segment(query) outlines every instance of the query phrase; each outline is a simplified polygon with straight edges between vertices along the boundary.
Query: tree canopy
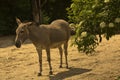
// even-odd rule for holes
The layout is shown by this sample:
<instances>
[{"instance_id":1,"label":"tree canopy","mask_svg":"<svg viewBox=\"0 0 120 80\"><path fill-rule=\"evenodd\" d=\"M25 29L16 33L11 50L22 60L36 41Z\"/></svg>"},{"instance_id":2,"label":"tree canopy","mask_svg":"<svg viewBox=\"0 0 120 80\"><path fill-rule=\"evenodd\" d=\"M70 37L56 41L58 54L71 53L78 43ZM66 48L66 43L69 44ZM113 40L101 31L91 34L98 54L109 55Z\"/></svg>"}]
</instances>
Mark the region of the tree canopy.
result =
<instances>
[{"instance_id":1,"label":"tree canopy","mask_svg":"<svg viewBox=\"0 0 120 80\"><path fill-rule=\"evenodd\" d=\"M120 10L119 3L120 5L120 0L72 0L72 4L71 4L70 8L67 8L69 16L68 15L69 21L73 23L74 24L71 24L76 26L76 34L75 38L74 43L77 44L79 52L80 51L82 51L86 53L92 53L95 49L99 43L99 40L101 43L102 39L101 35L104 35L108 41L112 35L114 35L120 31ZM96 35L99 35L99 37L96 37Z\"/></svg>"}]
</instances>

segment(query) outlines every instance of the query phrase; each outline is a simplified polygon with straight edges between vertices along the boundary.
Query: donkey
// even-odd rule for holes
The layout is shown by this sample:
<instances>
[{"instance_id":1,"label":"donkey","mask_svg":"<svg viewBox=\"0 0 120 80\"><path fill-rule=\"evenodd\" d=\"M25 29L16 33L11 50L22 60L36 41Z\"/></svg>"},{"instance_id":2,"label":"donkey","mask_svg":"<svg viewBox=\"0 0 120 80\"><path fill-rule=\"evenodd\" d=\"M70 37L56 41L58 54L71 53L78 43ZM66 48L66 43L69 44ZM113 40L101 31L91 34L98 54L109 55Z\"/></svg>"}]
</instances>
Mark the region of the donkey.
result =
<instances>
[{"instance_id":1,"label":"donkey","mask_svg":"<svg viewBox=\"0 0 120 80\"><path fill-rule=\"evenodd\" d=\"M70 39L70 30L69 23L64 20L60 19L54 21L50 24L48 25L42 24L40 25L34 22L21 22L20 19L16 18L16 21L18 25L18 29L17 27L16 31L15 46L18 48L20 48L22 44L23 44L26 39L30 39L36 48L39 58L40 72L39 71L38 76L41 76L42 74L42 50L45 49L47 54L47 60L49 64L50 71L49 74L51 75L53 74L52 70L51 61L50 52L50 48L57 48L59 49L60 57L60 66L58 67L62 68L62 60L63 52L62 45L63 45L65 57L66 63L66 68L68 68L68 63L67 59L68 51L67 52L69 37Z\"/></svg>"}]
</instances>

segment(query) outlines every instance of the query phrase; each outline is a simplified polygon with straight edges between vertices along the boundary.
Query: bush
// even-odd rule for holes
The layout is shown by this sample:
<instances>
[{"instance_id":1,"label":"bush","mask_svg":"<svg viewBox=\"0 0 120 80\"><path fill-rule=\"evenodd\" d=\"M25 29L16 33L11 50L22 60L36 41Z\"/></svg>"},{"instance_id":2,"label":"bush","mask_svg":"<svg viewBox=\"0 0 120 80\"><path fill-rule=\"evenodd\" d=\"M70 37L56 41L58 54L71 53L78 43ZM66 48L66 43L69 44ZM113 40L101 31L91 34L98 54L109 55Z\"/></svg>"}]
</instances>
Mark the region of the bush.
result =
<instances>
[{"instance_id":1,"label":"bush","mask_svg":"<svg viewBox=\"0 0 120 80\"><path fill-rule=\"evenodd\" d=\"M75 37L75 44L77 44L78 48L78 50L82 51L86 53L92 53L98 44L100 40L101 43L102 39L101 35L103 34L106 38L108 41L110 37L114 35L119 31L120 31L120 10L119 3L120 5L120 0L72 0L73 3L71 4L70 8L67 8L69 16L68 17L70 22L74 23L75 24L77 28L76 29L76 33L77 33ZM85 32L89 35L83 38L81 34L84 32ZM99 38L97 39L96 35L99 35Z\"/></svg>"}]
</instances>

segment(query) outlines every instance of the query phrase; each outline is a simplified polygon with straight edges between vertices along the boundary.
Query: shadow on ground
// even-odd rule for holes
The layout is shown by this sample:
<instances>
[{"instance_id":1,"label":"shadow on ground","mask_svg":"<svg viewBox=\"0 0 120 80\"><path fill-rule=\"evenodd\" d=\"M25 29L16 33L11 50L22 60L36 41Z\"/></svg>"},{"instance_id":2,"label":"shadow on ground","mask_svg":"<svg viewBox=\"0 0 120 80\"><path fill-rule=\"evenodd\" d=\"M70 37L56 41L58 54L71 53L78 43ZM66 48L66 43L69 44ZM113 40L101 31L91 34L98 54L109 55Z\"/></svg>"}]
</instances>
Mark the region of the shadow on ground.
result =
<instances>
[{"instance_id":1,"label":"shadow on ground","mask_svg":"<svg viewBox=\"0 0 120 80\"><path fill-rule=\"evenodd\" d=\"M51 80L63 80L63 79L71 77L77 75L91 71L93 69L88 69L76 68L72 68L67 71L61 72L55 75L49 77L50 79Z\"/></svg>"}]
</instances>

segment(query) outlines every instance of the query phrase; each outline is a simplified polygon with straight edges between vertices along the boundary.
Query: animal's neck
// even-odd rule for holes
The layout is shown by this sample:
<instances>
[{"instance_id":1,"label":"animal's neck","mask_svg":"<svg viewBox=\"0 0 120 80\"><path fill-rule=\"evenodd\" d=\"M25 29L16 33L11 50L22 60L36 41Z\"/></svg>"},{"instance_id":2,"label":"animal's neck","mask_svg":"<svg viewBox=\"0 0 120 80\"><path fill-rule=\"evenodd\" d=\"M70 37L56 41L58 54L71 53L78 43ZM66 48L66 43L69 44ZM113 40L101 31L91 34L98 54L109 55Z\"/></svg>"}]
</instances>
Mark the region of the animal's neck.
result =
<instances>
[{"instance_id":1,"label":"animal's neck","mask_svg":"<svg viewBox=\"0 0 120 80\"><path fill-rule=\"evenodd\" d=\"M29 34L29 38L31 41L35 41L37 37L38 36L36 36L39 29L39 25L32 25L28 27Z\"/></svg>"}]
</instances>

